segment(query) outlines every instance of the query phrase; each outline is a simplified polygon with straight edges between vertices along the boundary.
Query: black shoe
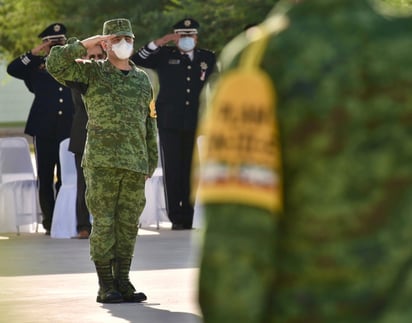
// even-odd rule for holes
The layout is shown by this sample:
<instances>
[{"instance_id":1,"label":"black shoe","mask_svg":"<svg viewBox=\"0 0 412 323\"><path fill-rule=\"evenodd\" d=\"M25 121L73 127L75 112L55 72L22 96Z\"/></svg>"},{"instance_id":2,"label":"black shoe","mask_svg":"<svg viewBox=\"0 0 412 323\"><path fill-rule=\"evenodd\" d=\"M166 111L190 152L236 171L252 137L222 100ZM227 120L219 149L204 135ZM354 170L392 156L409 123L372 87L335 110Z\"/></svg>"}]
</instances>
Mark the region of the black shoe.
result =
<instances>
[{"instance_id":1,"label":"black shoe","mask_svg":"<svg viewBox=\"0 0 412 323\"><path fill-rule=\"evenodd\" d=\"M140 292L138 293L134 293L130 295L123 295L123 302L134 303L139 303L147 300L147 296L144 293Z\"/></svg>"},{"instance_id":2,"label":"black shoe","mask_svg":"<svg viewBox=\"0 0 412 323\"><path fill-rule=\"evenodd\" d=\"M135 303L139 303L144 301L147 300L147 296L144 293L140 292L136 293L136 290L132 283L129 280L124 282L120 282L117 280L115 280L115 285L117 290L121 293L123 300L123 302Z\"/></svg>"},{"instance_id":3,"label":"black shoe","mask_svg":"<svg viewBox=\"0 0 412 323\"><path fill-rule=\"evenodd\" d=\"M183 230L185 229L183 225L181 224L177 224L173 223L172 226L172 230Z\"/></svg>"},{"instance_id":4,"label":"black shoe","mask_svg":"<svg viewBox=\"0 0 412 323\"><path fill-rule=\"evenodd\" d=\"M103 303L119 303L123 301L122 293L121 295L118 291L111 289L99 289L98 295L96 299L96 302Z\"/></svg>"},{"instance_id":5,"label":"black shoe","mask_svg":"<svg viewBox=\"0 0 412 323\"><path fill-rule=\"evenodd\" d=\"M90 235L89 231L85 230L81 230L76 236L70 238L73 239L89 239L89 235Z\"/></svg>"},{"instance_id":6,"label":"black shoe","mask_svg":"<svg viewBox=\"0 0 412 323\"><path fill-rule=\"evenodd\" d=\"M46 236L50 236L50 230L47 230L45 233Z\"/></svg>"}]
</instances>

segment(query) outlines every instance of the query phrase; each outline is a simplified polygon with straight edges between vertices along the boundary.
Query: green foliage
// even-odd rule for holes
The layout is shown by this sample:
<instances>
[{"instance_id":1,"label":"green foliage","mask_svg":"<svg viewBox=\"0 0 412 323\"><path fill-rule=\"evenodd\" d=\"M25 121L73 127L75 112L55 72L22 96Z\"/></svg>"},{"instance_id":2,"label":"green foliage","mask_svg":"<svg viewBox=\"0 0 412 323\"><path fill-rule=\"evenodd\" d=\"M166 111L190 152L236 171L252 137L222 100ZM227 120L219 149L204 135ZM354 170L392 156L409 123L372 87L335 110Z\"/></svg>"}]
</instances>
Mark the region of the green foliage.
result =
<instances>
[{"instance_id":1,"label":"green foliage","mask_svg":"<svg viewBox=\"0 0 412 323\"><path fill-rule=\"evenodd\" d=\"M383 2L385 2L390 5L397 6L401 6L399 7L406 6L412 6L412 0L387 0Z\"/></svg>"},{"instance_id":2,"label":"green foliage","mask_svg":"<svg viewBox=\"0 0 412 323\"><path fill-rule=\"evenodd\" d=\"M37 42L35 36L43 30L55 17L55 13L52 5L45 5L44 0L34 0L30 1L22 0L5 0L0 3L0 58L11 54L22 53L33 47ZM45 23L43 19L36 19L41 16L48 17L49 22ZM55 1L47 1L47 3L52 3ZM30 19L32 17L35 19Z\"/></svg>"},{"instance_id":3,"label":"green foliage","mask_svg":"<svg viewBox=\"0 0 412 323\"><path fill-rule=\"evenodd\" d=\"M172 32L172 25L177 21L187 16L191 16L199 21L201 26L199 40L201 46L219 52L226 42L241 31L246 24L263 20L270 9L277 0L211 0L206 2L191 0L142 0L138 1L126 0L90 0L86 2L79 0L64 1L60 0L0 0L0 58L9 60L32 48L40 42L37 36L45 27L54 22L62 22L68 27L68 36L75 36L81 39L93 35L101 33L103 22L111 18L123 17L131 20L136 37L135 46L139 47L150 40L160 37L167 33Z\"/></svg>"},{"instance_id":4,"label":"green foliage","mask_svg":"<svg viewBox=\"0 0 412 323\"><path fill-rule=\"evenodd\" d=\"M82 0L0 0L0 59L9 60L32 48L40 42L37 36L45 27L54 22L62 22L68 27L68 36L75 36L81 39L93 35L101 33L103 22L108 19L124 17L131 20L136 37L135 48L139 47L149 41L172 31L172 24L188 15L196 19L200 22L199 46L213 50L219 54L224 45L231 39L243 30L246 25L262 21L273 6L279 0L210 0L206 1L194 0L110 0L90 0L86 2ZM367 0L371 2L380 2L403 8L412 8L412 0Z\"/></svg>"}]
</instances>

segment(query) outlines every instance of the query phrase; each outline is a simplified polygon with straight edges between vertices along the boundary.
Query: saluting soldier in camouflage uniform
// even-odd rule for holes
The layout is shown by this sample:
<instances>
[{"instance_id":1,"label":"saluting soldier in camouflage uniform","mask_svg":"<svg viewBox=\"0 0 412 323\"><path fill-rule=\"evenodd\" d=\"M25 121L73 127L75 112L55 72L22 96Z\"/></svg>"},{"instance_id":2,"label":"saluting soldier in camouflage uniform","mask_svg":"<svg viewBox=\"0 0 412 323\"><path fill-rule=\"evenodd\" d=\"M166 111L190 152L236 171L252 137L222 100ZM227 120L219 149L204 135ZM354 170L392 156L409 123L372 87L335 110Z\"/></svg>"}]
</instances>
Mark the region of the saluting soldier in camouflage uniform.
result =
<instances>
[{"instance_id":1,"label":"saluting soldier in camouflage uniform","mask_svg":"<svg viewBox=\"0 0 412 323\"><path fill-rule=\"evenodd\" d=\"M222 51L221 62L226 71L237 65L237 60L228 62L227 57L236 54L236 48L249 45L280 20L273 19L278 15L286 21L284 29L270 37L261 65L270 76L277 94L276 113L279 133L282 168L283 208L274 211L235 199L223 201L217 197L204 199L207 222L201 267L199 293L205 323L250 322L383 323L412 322L412 249L410 244L412 235L412 64L412 18L385 17L372 5L380 1L350 0L312 0L301 2L289 9L277 7L272 16L256 28L240 35ZM234 119L226 124L230 131L236 131ZM201 165L210 163L208 151ZM212 104L209 113L216 109ZM284 1L289 6L293 1Z\"/></svg>"},{"instance_id":2,"label":"saluting soldier in camouflage uniform","mask_svg":"<svg viewBox=\"0 0 412 323\"><path fill-rule=\"evenodd\" d=\"M51 52L47 64L50 73L62 83L73 82L83 83L88 87L83 95L88 114L87 137L82 165L84 169L87 187L86 194L87 205L93 217L93 226L90 238L91 257L95 264L99 280L98 302L106 303L127 302L139 302L147 299L144 293L135 293L135 289L128 279L138 228L138 220L145 203L144 189L146 177L152 175L157 163L156 127L155 119L151 118L149 106L152 99L152 88L147 74L136 66L128 59L132 53L134 37L129 19L114 19L105 22L103 26L103 36L97 35L80 41L74 38L70 39L67 45L58 47ZM77 63L75 59L86 55L88 49L99 44L106 50L108 59L104 61L94 60L84 63Z\"/></svg>"}]
</instances>

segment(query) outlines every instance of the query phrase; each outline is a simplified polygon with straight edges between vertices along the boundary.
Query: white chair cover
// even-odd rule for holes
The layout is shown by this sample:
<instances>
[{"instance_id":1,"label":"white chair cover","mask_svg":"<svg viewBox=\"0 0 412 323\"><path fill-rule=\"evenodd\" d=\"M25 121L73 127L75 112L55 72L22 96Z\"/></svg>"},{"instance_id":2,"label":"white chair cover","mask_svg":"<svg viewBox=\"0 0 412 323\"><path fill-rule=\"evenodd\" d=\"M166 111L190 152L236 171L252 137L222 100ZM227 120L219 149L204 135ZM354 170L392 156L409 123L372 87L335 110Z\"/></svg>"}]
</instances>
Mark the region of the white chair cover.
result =
<instances>
[{"instance_id":1,"label":"white chair cover","mask_svg":"<svg viewBox=\"0 0 412 323\"><path fill-rule=\"evenodd\" d=\"M0 138L0 232L32 232L37 231L38 225L41 221L41 214L38 201L37 184L28 143L25 137L8 137L4 138Z\"/></svg>"},{"instance_id":2,"label":"white chair cover","mask_svg":"<svg viewBox=\"0 0 412 323\"><path fill-rule=\"evenodd\" d=\"M69 137L60 143L59 157L60 159L62 184L57 195L53 215L51 230L51 238L71 238L77 235L77 230L76 228L77 224L76 213L77 175L74 154L68 150L69 140Z\"/></svg>"},{"instance_id":3,"label":"white chair cover","mask_svg":"<svg viewBox=\"0 0 412 323\"><path fill-rule=\"evenodd\" d=\"M194 210L193 225L194 228L201 228L203 225L203 206L200 202L196 193L196 198L194 206ZM200 162L201 164L204 157L205 141L205 137L206 136L202 135L197 138L197 143L199 159L199 164Z\"/></svg>"},{"instance_id":4,"label":"white chair cover","mask_svg":"<svg viewBox=\"0 0 412 323\"><path fill-rule=\"evenodd\" d=\"M167 216L165 202L165 198L163 182L163 172L161 167L157 167L154 173L151 178L147 179L145 185L145 190L146 202L145 207L140 217L139 222L140 227L148 227L155 224L159 229L160 222L166 222L170 224L170 221Z\"/></svg>"},{"instance_id":5,"label":"white chair cover","mask_svg":"<svg viewBox=\"0 0 412 323\"><path fill-rule=\"evenodd\" d=\"M159 157L159 163L152 177L147 180L145 188L146 204L144 209L140 217L139 223L140 227L147 227L155 225L159 228L161 222L170 227L171 224L166 211L163 177L163 173ZM201 228L203 225L203 212L202 205L196 200L194 208L193 228ZM204 136L198 136L197 143L199 154L199 160L202 161L203 146Z\"/></svg>"},{"instance_id":6,"label":"white chair cover","mask_svg":"<svg viewBox=\"0 0 412 323\"><path fill-rule=\"evenodd\" d=\"M145 192L146 202L145 207L140 216L139 221L139 227L149 227L155 225L159 230L160 223L165 222L169 225L171 225L170 221L167 215L166 209L163 179L163 172L161 164L161 159L159 154L157 167L154 172L151 178L147 179L145 185ZM159 141L159 137L157 137L157 143L158 151L160 151Z\"/></svg>"}]
</instances>

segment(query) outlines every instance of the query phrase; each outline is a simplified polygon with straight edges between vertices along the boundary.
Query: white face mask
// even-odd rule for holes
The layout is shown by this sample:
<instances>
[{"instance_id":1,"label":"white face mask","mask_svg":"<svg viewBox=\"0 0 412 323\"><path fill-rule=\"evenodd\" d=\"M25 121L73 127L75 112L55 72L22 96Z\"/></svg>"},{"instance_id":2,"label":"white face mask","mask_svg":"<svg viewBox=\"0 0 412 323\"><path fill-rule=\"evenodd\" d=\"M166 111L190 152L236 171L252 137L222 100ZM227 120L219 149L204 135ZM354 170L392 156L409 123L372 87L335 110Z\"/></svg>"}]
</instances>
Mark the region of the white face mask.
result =
<instances>
[{"instance_id":1,"label":"white face mask","mask_svg":"<svg viewBox=\"0 0 412 323\"><path fill-rule=\"evenodd\" d=\"M193 37L181 37L178 41L178 46L182 51L187 52L193 50L195 46L195 41Z\"/></svg>"},{"instance_id":2,"label":"white face mask","mask_svg":"<svg viewBox=\"0 0 412 323\"><path fill-rule=\"evenodd\" d=\"M133 49L133 44L131 43L125 42L127 41L123 38L120 42L116 44L112 44L112 50L116 55L119 59L126 59L130 57L132 53Z\"/></svg>"}]
</instances>

